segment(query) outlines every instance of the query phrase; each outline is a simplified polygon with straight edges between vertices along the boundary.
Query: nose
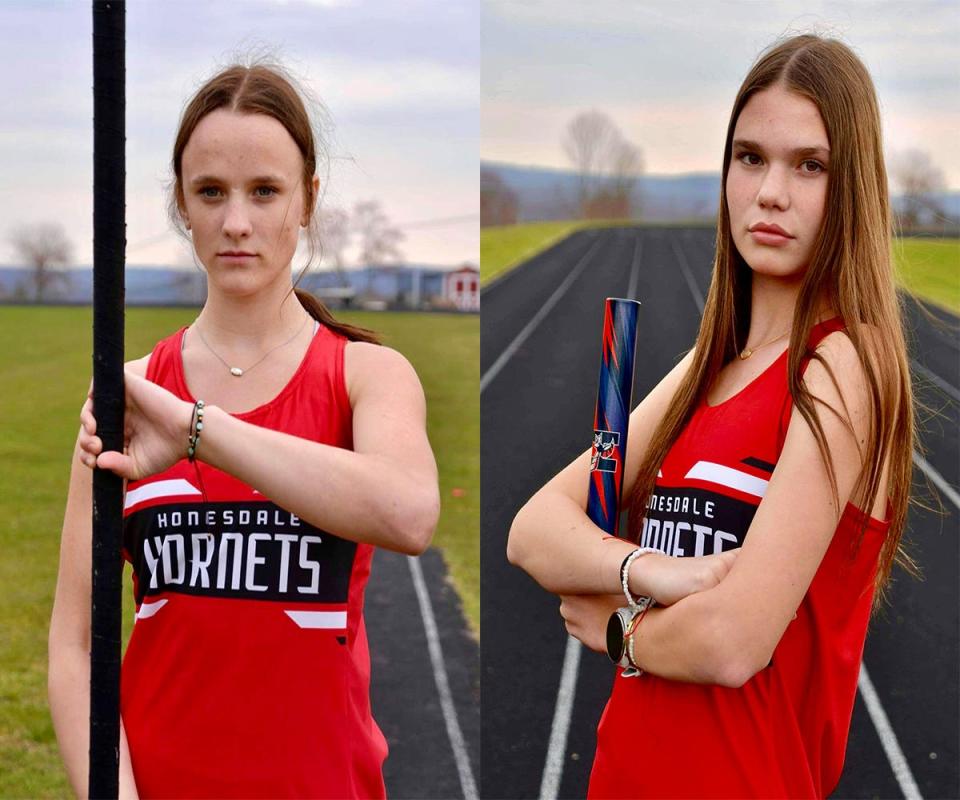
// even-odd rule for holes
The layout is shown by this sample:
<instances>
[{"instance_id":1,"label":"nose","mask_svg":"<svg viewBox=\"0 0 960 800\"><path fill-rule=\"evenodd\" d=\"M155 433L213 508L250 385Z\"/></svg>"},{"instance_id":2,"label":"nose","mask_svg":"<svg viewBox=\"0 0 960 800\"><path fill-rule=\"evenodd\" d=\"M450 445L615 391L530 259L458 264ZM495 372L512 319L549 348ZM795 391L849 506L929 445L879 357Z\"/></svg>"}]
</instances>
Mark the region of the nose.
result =
<instances>
[{"instance_id":1,"label":"nose","mask_svg":"<svg viewBox=\"0 0 960 800\"><path fill-rule=\"evenodd\" d=\"M251 225L250 218L242 198L232 198L227 203L222 228L224 235L232 239L240 239L249 236L251 232Z\"/></svg>"},{"instance_id":2,"label":"nose","mask_svg":"<svg viewBox=\"0 0 960 800\"><path fill-rule=\"evenodd\" d=\"M789 178L787 168L773 163L765 172L757 196L757 201L761 208L776 208L780 210L786 210L790 205L788 184Z\"/></svg>"}]
</instances>

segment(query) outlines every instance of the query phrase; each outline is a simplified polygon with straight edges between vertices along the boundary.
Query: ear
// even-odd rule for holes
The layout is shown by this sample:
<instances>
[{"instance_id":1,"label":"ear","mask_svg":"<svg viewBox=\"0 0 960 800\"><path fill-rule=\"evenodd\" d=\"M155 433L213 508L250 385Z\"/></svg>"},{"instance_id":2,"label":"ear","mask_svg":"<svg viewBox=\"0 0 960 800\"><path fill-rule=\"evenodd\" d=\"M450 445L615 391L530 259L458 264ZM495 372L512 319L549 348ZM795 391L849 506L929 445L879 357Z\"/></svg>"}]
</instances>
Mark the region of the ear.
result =
<instances>
[{"instance_id":1,"label":"ear","mask_svg":"<svg viewBox=\"0 0 960 800\"><path fill-rule=\"evenodd\" d=\"M318 175L314 175L311 182L312 184L312 202L309 207L305 209L303 217L301 221L301 227L307 227L307 226L316 206L320 183Z\"/></svg>"},{"instance_id":2,"label":"ear","mask_svg":"<svg viewBox=\"0 0 960 800\"><path fill-rule=\"evenodd\" d=\"M182 220L184 223L187 230L191 229L189 218L184 205L178 200L177 204L177 208Z\"/></svg>"}]
</instances>

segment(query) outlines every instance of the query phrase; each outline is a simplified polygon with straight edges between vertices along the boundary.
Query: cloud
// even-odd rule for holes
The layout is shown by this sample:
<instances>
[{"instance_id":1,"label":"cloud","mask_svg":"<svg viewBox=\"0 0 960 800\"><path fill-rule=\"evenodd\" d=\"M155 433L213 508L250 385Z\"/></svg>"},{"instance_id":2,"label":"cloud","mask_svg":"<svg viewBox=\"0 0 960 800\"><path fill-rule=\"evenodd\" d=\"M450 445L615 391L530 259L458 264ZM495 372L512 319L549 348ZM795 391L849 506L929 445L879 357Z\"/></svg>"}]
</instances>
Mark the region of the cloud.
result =
<instances>
[{"instance_id":1,"label":"cloud","mask_svg":"<svg viewBox=\"0 0 960 800\"><path fill-rule=\"evenodd\" d=\"M647 151L648 169L663 163L677 172L715 161L716 130L725 126L738 87L757 56L780 36L810 30L842 39L858 53L873 77L884 117L884 128L900 147L911 146L929 150L953 187L960 187L960 156L940 132L960 127L957 110L957 77L960 66L960 17L953 2L748 2L728 0L688 0L683 3L595 0L586 7L571 0L488 0L483 7L483 68L481 90L484 158L559 166L564 163L557 138L564 124L552 115L560 108L570 115L587 108L600 108L639 131L631 136Z\"/></svg>"}]
</instances>

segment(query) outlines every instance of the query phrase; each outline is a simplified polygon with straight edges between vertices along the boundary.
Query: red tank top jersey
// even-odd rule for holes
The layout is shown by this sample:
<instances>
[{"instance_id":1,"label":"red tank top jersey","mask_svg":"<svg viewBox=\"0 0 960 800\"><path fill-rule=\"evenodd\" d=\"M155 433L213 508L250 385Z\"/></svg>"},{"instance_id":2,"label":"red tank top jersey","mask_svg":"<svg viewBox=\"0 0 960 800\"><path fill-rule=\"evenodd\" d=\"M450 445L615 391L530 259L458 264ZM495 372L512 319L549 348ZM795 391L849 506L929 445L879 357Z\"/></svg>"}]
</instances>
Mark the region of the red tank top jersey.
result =
<instances>
[{"instance_id":1,"label":"red tank top jersey","mask_svg":"<svg viewBox=\"0 0 960 800\"><path fill-rule=\"evenodd\" d=\"M868 517L868 529L852 562L850 550L864 513L848 502L825 555L798 610L776 648L770 663L740 688L673 681L649 674L624 679L619 672L597 730L598 744L587 796L596 798L824 798L837 786L842 769L872 599L879 552L889 526L891 507L887 503L887 522ZM787 351L733 398L711 408L703 399L662 463L644 522L640 545L658 548L675 557L698 557L742 546L781 451L793 404L787 386ZM839 317L815 325L808 343L811 351L826 334L845 327Z\"/></svg>"},{"instance_id":2,"label":"red tank top jersey","mask_svg":"<svg viewBox=\"0 0 960 800\"><path fill-rule=\"evenodd\" d=\"M127 484L124 513L124 558L132 563L137 616L121 670L121 711L140 797L254 797L373 798L386 796L381 767L387 752L386 740L372 718L369 697L370 663L362 611L373 547L338 538L285 511L250 486L202 462L182 460L164 472ZM352 448L352 415L343 375L345 339L320 325L295 375L272 401L235 417L249 423L340 448ZM185 383L181 351L185 327L155 346L146 377L188 402L194 401Z\"/></svg>"}]
</instances>

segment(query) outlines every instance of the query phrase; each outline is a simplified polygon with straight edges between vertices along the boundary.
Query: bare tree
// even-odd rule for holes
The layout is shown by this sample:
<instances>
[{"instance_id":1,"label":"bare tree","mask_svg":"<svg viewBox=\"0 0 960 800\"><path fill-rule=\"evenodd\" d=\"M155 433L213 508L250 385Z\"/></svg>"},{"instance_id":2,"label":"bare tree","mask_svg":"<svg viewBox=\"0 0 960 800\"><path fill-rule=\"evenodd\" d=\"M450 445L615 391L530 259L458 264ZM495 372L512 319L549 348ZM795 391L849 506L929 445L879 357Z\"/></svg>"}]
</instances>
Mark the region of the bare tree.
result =
<instances>
[{"instance_id":1,"label":"bare tree","mask_svg":"<svg viewBox=\"0 0 960 800\"><path fill-rule=\"evenodd\" d=\"M321 208L320 215L320 237L323 256L333 264L334 268L342 277L346 263L345 256L345 251L349 244L351 239L350 218L348 213L339 207Z\"/></svg>"},{"instance_id":2,"label":"bare tree","mask_svg":"<svg viewBox=\"0 0 960 800\"><path fill-rule=\"evenodd\" d=\"M512 224L517 222L518 201L516 193L507 185L496 171L489 169L481 169L481 227Z\"/></svg>"},{"instance_id":3,"label":"bare tree","mask_svg":"<svg viewBox=\"0 0 960 800\"><path fill-rule=\"evenodd\" d=\"M390 226L388 218L377 200L358 202L353 209L352 228L359 234L361 242L360 262L368 266L375 264L401 260L402 254L397 244L405 237L399 229Z\"/></svg>"},{"instance_id":4,"label":"bare tree","mask_svg":"<svg viewBox=\"0 0 960 800\"><path fill-rule=\"evenodd\" d=\"M31 277L34 290L34 300L39 303L46 298L50 290L59 284L68 289L71 283L69 274L56 266L66 266L72 259L72 247L62 226L57 223L37 223L30 225L24 225L13 230L9 236L18 256L32 271Z\"/></svg>"},{"instance_id":5,"label":"bare tree","mask_svg":"<svg viewBox=\"0 0 960 800\"><path fill-rule=\"evenodd\" d=\"M600 111L592 110L576 115L568 125L562 142L565 152L577 171L580 179L579 202L581 215L588 217L628 217L633 213L632 200L637 180L643 171L643 156L640 148L626 140L611 119Z\"/></svg>"},{"instance_id":6,"label":"bare tree","mask_svg":"<svg viewBox=\"0 0 960 800\"><path fill-rule=\"evenodd\" d=\"M594 188L593 184L598 173L609 141L618 135L615 126L608 116L596 110L578 113L568 125L562 143L565 153L579 174L580 180L579 198L581 209L585 208Z\"/></svg>"},{"instance_id":7,"label":"bare tree","mask_svg":"<svg viewBox=\"0 0 960 800\"><path fill-rule=\"evenodd\" d=\"M923 212L932 212L934 216L943 216L943 209L935 194L945 189L944 173L932 163L929 154L917 149L911 149L902 152L893 159L890 170L894 182L903 198L903 209L900 214L901 226L910 227L917 225Z\"/></svg>"},{"instance_id":8,"label":"bare tree","mask_svg":"<svg viewBox=\"0 0 960 800\"><path fill-rule=\"evenodd\" d=\"M643 171L644 163L642 152L639 148L618 135L608 143L607 162L608 173L588 200L585 216L593 218L626 218L636 214L639 210L636 200L636 184Z\"/></svg>"}]
</instances>

